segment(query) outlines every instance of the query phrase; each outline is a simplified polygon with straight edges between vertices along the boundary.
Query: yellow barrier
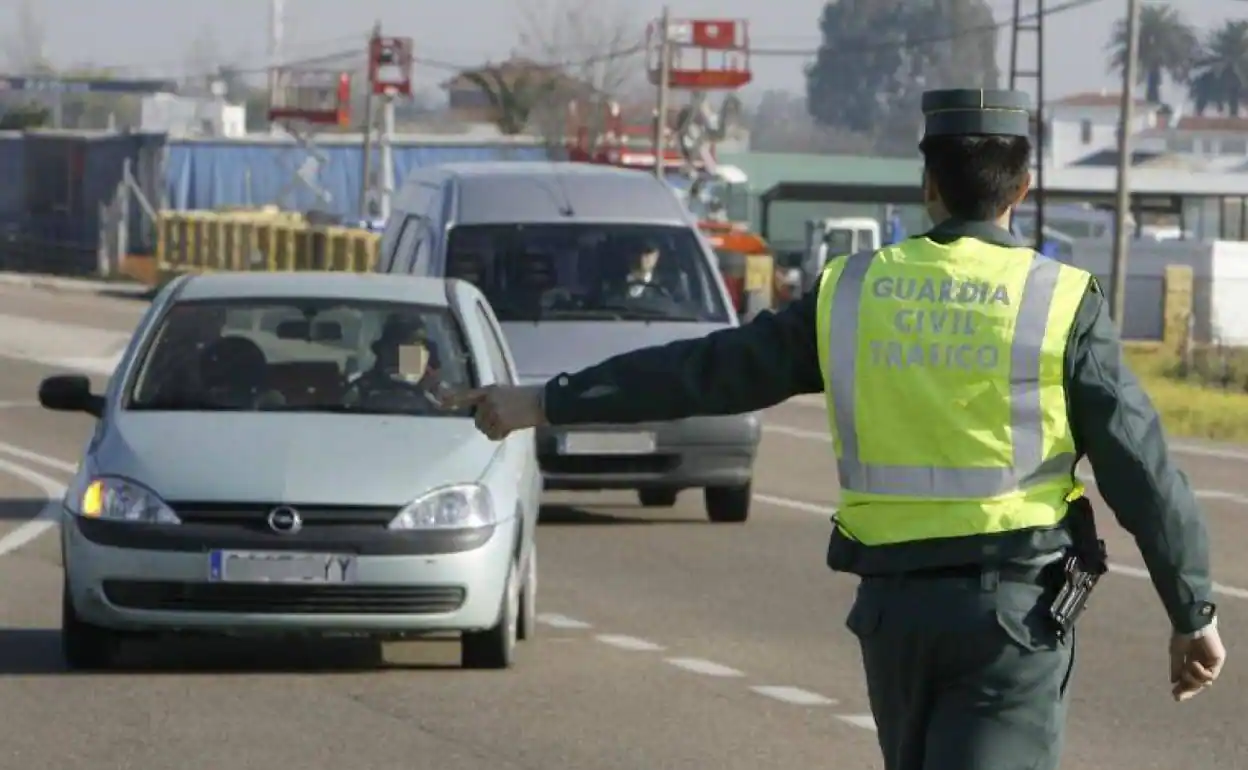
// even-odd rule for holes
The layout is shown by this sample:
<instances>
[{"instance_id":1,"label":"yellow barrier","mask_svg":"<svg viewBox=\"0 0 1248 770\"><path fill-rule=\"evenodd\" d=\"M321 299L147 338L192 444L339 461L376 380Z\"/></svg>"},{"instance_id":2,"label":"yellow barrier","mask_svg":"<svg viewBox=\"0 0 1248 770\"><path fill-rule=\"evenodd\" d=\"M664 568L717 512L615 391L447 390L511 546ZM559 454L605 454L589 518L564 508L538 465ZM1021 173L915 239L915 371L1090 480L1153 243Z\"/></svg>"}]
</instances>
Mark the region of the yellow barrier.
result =
<instances>
[{"instance_id":1,"label":"yellow barrier","mask_svg":"<svg viewBox=\"0 0 1248 770\"><path fill-rule=\"evenodd\" d=\"M261 211L198 212L161 212L157 225L156 263L161 273L236 271L278 272L322 270L326 271L371 272L375 268L380 238L378 234L352 228L309 225L299 213Z\"/></svg>"}]
</instances>

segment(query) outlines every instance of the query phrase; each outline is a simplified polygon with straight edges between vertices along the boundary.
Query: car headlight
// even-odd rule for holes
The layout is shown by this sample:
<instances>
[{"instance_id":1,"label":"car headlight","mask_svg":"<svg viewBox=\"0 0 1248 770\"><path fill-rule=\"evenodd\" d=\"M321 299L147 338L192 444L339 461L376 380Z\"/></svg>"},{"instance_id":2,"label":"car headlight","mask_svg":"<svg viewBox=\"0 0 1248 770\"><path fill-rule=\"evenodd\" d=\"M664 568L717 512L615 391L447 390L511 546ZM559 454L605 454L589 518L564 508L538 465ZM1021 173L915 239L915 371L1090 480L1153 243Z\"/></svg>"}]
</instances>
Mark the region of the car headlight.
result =
<instances>
[{"instance_id":1,"label":"car headlight","mask_svg":"<svg viewBox=\"0 0 1248 770\"><path fill-rule=\"evenodd\" d=\"M135 482L115 477L99 477L91 481L83 492L76 512L84 518L141 523L164 524L181 524L180 519L154 492Z\"/></svg>"},{"instance_id":2,"label":"car headlight","mask_svg":"<svg viewBox=\"0 0 1248 770\"><path fill-rule=\"evenodd\" d=\"M490 495L486 488L478 484L465 484L438 488L420 497L402 509L389 525L391 530L416 530L441 528L458 529L488 526L497 523Z\"/></svg>"}]
</instances>

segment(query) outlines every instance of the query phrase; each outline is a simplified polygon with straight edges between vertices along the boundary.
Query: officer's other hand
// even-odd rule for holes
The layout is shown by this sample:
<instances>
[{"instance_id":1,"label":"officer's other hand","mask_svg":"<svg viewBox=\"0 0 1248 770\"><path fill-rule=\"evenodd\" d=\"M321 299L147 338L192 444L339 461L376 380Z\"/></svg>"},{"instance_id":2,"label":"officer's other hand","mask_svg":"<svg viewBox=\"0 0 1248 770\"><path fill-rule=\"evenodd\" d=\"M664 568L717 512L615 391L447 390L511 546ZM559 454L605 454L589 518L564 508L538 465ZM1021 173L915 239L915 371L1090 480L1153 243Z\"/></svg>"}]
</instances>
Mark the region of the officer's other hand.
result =
<instances>
[{"instance_id":1,"label":"officer's other hand","mask_svg":"<svg viewBox=\"0 0 1248 770\"><path fill-rule=\"evenodd\" d=\"M1195 638L1177 634L1172 637L1170 645L1170 676L1172 685L1172 695L1177 702L1188 700L1212 685L1220 673L1227 654L1216 628L1209 628L1203 637Z\"/></svg>"},{"instance_id":2,"label":"officer's other hand","mask_svg":"<svg viewBox=\"0 0 1248 770\"><path fill-rule=\"evenodd\" d=\"M475 426L491 440L499 441L516 431L535 427L545 423L541 400L543 385L523 386L504 386L494 385L457 394L453 399L456 406L462 408L473 407Z\"/></svg>"}]
</instances>

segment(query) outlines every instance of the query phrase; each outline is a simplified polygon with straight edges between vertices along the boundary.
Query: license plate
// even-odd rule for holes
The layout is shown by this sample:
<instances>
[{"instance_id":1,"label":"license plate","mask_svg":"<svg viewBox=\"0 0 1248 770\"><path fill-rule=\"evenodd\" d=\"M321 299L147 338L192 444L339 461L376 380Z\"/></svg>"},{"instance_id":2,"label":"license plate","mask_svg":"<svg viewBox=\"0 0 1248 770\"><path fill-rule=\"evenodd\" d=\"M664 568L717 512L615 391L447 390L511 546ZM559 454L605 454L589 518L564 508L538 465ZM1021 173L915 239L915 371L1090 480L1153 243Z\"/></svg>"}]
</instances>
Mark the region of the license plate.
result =
<instances>
[{"instance_id":1,"label":"license plate","mask_svg":"<svg viewBox=\"0 0 1248 770\"><path fill-rule=\"evenodd\" d=\"M353 583L356 578L356 559L353 555L280 552L212 551L209 556L209 581L214 582L243 583Z\"/></svg>"},{"instance_id":2,"label":"license plate","mask_svg":"<svg viewBox=\"0 0 1248 770\"><path fill-rule=\"evenodd\" d=\"M654 433L634 432L570 432L562 435L560 441L560 453L568 455L640 455L653 453L656 448Z\"/></svg>"}]
</instances>

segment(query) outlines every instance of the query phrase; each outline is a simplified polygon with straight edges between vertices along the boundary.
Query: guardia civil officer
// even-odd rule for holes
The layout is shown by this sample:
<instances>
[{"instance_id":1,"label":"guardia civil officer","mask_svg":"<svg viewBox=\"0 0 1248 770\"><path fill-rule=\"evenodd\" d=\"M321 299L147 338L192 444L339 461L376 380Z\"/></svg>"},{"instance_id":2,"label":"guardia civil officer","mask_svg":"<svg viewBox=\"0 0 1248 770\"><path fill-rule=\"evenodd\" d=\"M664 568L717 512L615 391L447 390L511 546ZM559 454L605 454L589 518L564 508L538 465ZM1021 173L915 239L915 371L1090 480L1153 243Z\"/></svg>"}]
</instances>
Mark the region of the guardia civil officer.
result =
<instances>
[{"instance_id":1,"label":"guardia civil officer","mask_svg":"<svg viewBox=\"0 0 1248 770\"><path fill-rule=\"evenodd\" d=\"M1080 456L1089 458L1104 498L1137 542L1172 626L1170 682L1174 699L1185 700L1215 682L1225 658L1211 597L1206 529L1187 481L1169 455L1158 415L1123 360L1122 349L1101 292L1089 274L1037 254L1008 233L1010 213L1029 191L1029 99L1018 92L954 90L925 93L924 196L934 229L877 251L831 260L814 293L782 311L707 337L624 354L537 387L492 387L469 394L479 428L493 439L535 425L655 421L760 410L800 394L825 392L842 496L827 565L864 577L846 623L860 640L870 699L887 770L1030 770L1057 768L1075 640L1049 617L1057 589L1051 576L1072 548L1072 500L1081 500L1073 469Z\"/></svg>"}]
</instances>

